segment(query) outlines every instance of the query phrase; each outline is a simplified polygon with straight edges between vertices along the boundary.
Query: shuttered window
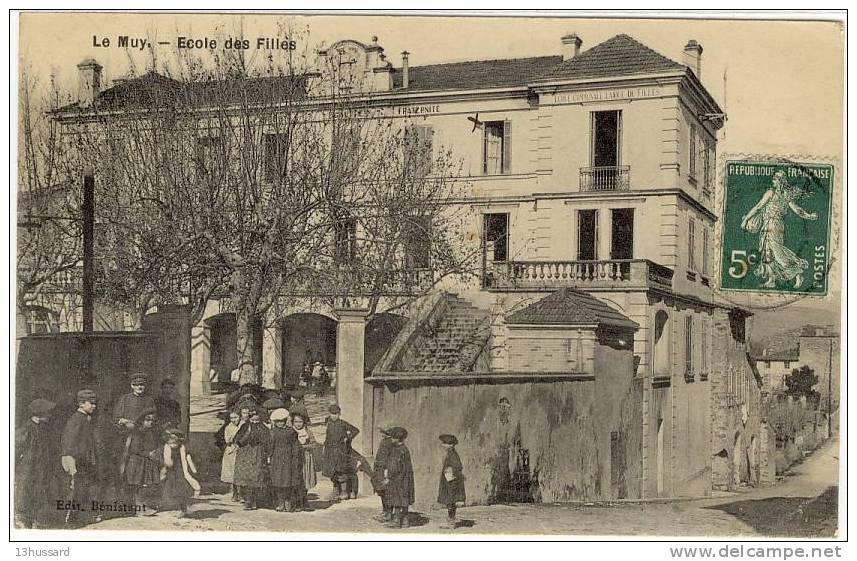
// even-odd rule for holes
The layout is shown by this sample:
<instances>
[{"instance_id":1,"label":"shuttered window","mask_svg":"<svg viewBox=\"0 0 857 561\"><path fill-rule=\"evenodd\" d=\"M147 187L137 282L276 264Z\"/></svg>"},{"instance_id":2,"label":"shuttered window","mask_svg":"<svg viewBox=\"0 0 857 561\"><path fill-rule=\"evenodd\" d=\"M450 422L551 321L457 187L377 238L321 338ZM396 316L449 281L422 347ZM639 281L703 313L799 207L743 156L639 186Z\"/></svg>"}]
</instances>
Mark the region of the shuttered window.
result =
<instances>
[{"instance_id":1,"label":"shuttered window","mask_svg":"<svg viewBox=\"0 0 857 561\"><path fill-rule=\"evenodd\" d=\"M511 138L512 130L511 121L488 121L484 123L482 172L487 175L494 175L511 173Z\"/></svg>"},{"instance_id":2,"label":"shuttered window","mask_svg":"<svg viewBox=\"0 0 857 561\"><path fill-rule=\"evenodd\" d=\"M433 156L433 139L434 133L432 125L410 125L405 130L404 146L405 168L409 173L413 173L414 177L423 177L427 176L431 173Z\"/></svg>"},{"instance_id":3,"label":"shuttered window","mask_svg":"<svg viewBox=\"0 0 857 561\"><path fill-rule=\"evenodd\" d=\"M693 316L687 316L685 320L685 378L691 378L694 376L693 361Z\"/></svg>"},{"instance_id":4,"label":"shuttered window","mask_svg":"<svg viewBox=\"0 0 857 561\"><path fill-rule=\"evenodd\" d=\"M696 271L695 252L695 221L693 218L689 218L688 229L688 244L687 248L688 256L687 266L689 271Z\"/></svg>"}]
</instances>

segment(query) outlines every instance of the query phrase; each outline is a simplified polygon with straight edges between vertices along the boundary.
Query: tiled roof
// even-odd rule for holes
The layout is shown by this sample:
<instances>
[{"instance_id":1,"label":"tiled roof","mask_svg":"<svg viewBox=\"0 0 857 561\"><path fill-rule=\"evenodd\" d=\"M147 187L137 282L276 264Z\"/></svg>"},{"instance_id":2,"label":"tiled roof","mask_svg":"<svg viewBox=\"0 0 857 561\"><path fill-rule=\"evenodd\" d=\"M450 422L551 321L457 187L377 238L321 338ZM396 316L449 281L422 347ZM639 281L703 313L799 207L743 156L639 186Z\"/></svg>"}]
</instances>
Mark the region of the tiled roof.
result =
<instances>
[{"instance_id":1,"label":"tiled roof","mask_svg":"<svg viewBox=\"0 0 857 561\"><path fill-rule=\"evenodd\" d=\"M102 110L117 109L149 108L178 102L181 106L202 106L219 104L224 102L237 103L244 101L282 101L300 98L305 93L304 80L299 77L259 77L191 82L179 81L155 72L149 72L141 76L117 82L114 86L100 92L97 98L98 108ZM74 103L59 110L75 110L79 104Z\"/></svg>"},{"instance_id":2,"label":"tiled roof","mask_svg":"<svg viewBox=\"0 0 857 561\"><path fill-rule=\"evenodd\" d=\"M557 79L570 79L593 78L623 75L630 75L673 70L684 70L685 66L663 56L628 35L620 34L583 52L569 60L562 63L543 76L542 80Z\"/></svg>"},{"instance_id":3,"label":"tiled roof","mask_svg":"<svg viewBox=\"0 0 857 561\"><path fill-rule=\"evenodd\" d=\"M559 80L633 75L654 72L686 69L683 65L667 58L627 35L621 34L597 45L564 62L561 56L550 56L461 62L410 67L408 89L402 89L402 68L395 68L393 74L393 90L412 91L467 90L506 87L522 87L532 83ZM98 103L101 108L126 108L150 106L157 96L183 95L182 103L204 105L228 100L234 102L257 99L298 98L305 94L302 78L265 77L183 83L151 71L143 76L120 82L99 94ZM76 109L77 104L71 104L62 110Z\"/></svg>"},{"instance_id":4,"label":"tiled roof","mask_svg":"<svg viewBox=\"0 0 857 561\"><path fill-rule=\"evenodd\" d=\"M562 56L542 56L528 58L473 61L410 67L408 91L455 90L523 86L554 68L562 62ZM402 88L402 77L401 68L396 68L393 77L394 88Z\"/></svg>"},{"instance_id":5,"label":"tiled roof","mask_svg":"<svg viewBox=\"0 0 857 561\"><path fill-rule=\"evenodd\" d=\"M606 326L627 329L637 329L640 325L596 298L585 292L568 288L564 288L553 293L519 311L509 315L506 319L506 323L510 325L548 324L567 325L591 325Z\"/></svg>"},{"instance_id":6,"label":"tiled roof","mask_svg":"<svg viewBox=\"0 0 857 561\"><path fill-rule=\"evenodd\" d=\"M799 349L788 350L775 352L770 352L767 354L755 354L750 357L757 361L762 361L777 362L786 361L790 362L799 360Z\"/></svg>"}]
</instances>

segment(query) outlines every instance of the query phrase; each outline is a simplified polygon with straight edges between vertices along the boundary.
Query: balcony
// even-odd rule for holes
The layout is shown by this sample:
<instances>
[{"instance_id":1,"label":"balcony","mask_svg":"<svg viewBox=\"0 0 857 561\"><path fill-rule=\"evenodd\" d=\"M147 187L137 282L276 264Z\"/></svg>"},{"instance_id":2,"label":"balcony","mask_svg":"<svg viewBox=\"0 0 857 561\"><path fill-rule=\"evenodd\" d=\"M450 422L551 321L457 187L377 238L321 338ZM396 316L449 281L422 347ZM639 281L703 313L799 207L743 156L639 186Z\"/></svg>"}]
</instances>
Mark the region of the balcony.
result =
<instances>
[{"instance_id":1,"label":"balcony","mask_svg":"<svg viewBox=\"0 0 857 561\"><path fill-rule=\"evenodd\" d=\"M617 191L627 191L630 187L630 166L603 166L601 167L590 167L580 168L580 190L586 192Z\"/></svg>"},{"instance_id":2,"label":"balcony","mask_svg":"<svg viewBox=\"0 0 857 561\"><path fill-rule=\"evenodd\" d=\"M490 290L527 290L550 291L562 288L599 289L643 289L656 288L671 290L673 273L671 269L648 260L632 260L570 261L513 261L489 263L486 267L484 286Z\"/></svg>"}]
</instances>

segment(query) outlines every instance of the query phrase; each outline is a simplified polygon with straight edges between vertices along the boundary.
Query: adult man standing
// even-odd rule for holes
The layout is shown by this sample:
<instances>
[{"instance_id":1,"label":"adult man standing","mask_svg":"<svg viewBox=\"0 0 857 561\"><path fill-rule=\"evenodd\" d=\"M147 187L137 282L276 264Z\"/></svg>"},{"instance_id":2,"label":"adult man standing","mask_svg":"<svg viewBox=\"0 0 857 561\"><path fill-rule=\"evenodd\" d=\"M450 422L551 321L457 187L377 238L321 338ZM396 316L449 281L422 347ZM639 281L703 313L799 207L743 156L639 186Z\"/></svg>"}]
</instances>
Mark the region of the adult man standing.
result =
<instances>
[{"instance_id":1,"label":"adult man standing","mask_svg":"<svg viewBox=\"0 0 857 561\"><path fill-rule=\"evenodd\" d=\"M146 410L157 410L154 399L147 392L149 381L149 375L138 371L130 376L131 392L121 395L114 404L112 419L113 429L108 436L109 440L105 444L106 451L104 469L101 475L104 480L105 488L111 487L115 489L117 497L130 502L130 495L124 481L120 476L121 459L124 453L125 443L130 433L135 427L135 423Z\"/></svg>"},{"instance_id":2,"label":"adult man standing","mask_svg":"<svg viewBox=\"0 0 857 561\"><path fill-rule=\"evenodd\" d=\"M158 396L154 398L158 421L166 428L181 428L182 417L181 412L181 407L178 401L173 398L175 387L175 382L170 378L164 378L161 383L161 390Z\"/></svg>"},{"instance_id":3,"label":"adult man standing","mask_svg":"<svg viewBox=\"0 0 857 561\"><path fill-rule=\"evenodd\" d=\"M55 463L55 449L52 445L53 438L49 421L55 407L54 402L40 398L31 402L28 409L29 419L16 431L15 438L15 471L16 494L15 501L16 525L23 528L45 527L49 492L54 471L48 467Z\"/></svg>"},{"instance_id":4,"label":"adult man standing","mask_svg":"<svg viewBox=\"0 0 857 561\"><path fill-rule=\"evenodd\" d=\"M79 521L78 514L82 512L91 512L91 499L96 478L97 461L96 448L95 423L92 416L97 407L95 391L84 389L78 392L76 398L78 408L71 416L67 422L61 438L61 465L66 475L65 488L69 490L68 501L59 501L58 508L66 511L66 525L73 520Z\"/></svg>"},{"instance_id":5,"label":"adult man standing","mask_svg":"<svg viewBox=\"0 0 857 561\"><path fill-rule=\"evenodd\" d=\"M151 409L157 410L154 399L146 393L149 382L149 378L147 374L140 372L131 375L130 379L131 391L119 397L114 406L113 415L113 422L120 430L125 435L134 428L134 421L139 418L144 411Z\"/></svg>"}]
</instances>

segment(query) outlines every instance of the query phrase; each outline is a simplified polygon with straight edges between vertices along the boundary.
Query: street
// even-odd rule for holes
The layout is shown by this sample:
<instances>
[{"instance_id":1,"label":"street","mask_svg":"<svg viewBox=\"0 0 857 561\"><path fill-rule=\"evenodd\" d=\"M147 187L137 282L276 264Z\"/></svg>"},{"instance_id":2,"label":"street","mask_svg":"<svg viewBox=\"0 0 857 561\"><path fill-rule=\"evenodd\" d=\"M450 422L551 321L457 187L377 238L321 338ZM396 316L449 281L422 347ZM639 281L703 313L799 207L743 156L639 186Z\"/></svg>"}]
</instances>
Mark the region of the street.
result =
<instances>
[{"instance_id":1,"label":"street","mask_svg":"<svg viewBox=\"0 0 857 561\"><path fill-rule=\"evenodd\" d=\"M431 533L595 536L604 535L649 536L764 537L833 537L836 527L839 438L835 437L818 449L777 485L704 499L583 505L573 504L499 505L466 507L459 510L460 525L455 531L437 528L445 516L444 508L417 509L413 512L411 529L392 530L371 519L380 509L379 498L371 495L339 504L311 497L312 512L296 513L280 513L264 509L247 512L223 495L204 495L192 504L187 518L178 518L175 511L161 513L151 517L115 518L87 527L91 529L195 531L344 532L389 532L411 534ZM329 481L321 481L313 492L324 499L330 491Z\"/></svg>"}]
</instances>

